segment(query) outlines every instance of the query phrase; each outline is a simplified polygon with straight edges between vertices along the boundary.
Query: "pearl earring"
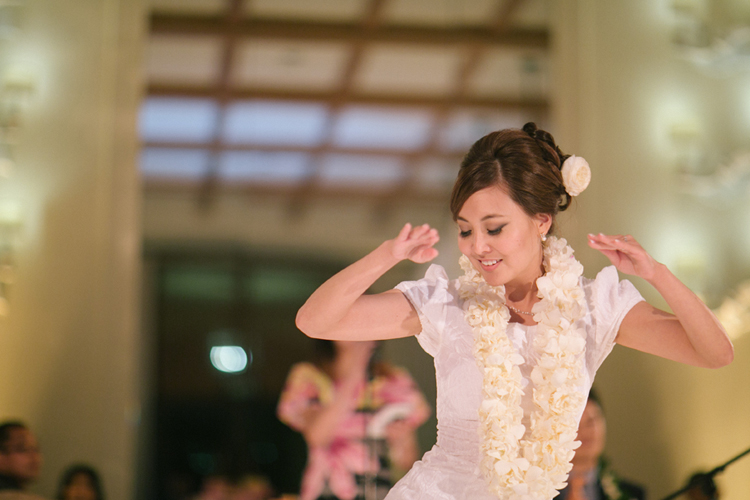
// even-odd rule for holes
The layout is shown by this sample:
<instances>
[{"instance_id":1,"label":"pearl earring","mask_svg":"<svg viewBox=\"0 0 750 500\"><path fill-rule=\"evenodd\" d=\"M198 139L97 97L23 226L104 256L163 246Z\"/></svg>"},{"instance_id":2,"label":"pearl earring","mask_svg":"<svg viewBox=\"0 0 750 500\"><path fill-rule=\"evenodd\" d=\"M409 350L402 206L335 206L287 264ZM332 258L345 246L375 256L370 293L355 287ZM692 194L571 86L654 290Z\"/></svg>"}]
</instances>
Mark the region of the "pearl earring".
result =
<instances>
[{"instance_id":1,"label":"pearl earring","mask_svg":"<svg viewBox=\"0 0 750 500\"><path fill-rule=\"evenodd\" d=\"M542 242L546 242L547 238L547 237L546 233L542 233L540 234L541 240Z\"/></svg>"}]
</instances>

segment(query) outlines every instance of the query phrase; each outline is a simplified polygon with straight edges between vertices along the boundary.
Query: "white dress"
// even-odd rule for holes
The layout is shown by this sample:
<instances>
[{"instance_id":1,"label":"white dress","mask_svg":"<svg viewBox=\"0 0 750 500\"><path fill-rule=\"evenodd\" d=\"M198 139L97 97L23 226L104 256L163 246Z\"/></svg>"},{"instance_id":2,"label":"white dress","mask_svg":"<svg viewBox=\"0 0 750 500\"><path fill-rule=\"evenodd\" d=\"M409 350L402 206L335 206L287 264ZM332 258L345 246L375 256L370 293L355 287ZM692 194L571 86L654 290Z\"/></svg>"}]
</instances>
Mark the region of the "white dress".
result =
<instances>
[{"instance_id":1,"label":"white dress","mask_svg":"<svg viewBox=\"0 0 750 500\"><path fill-rule=\"evenodd\" d=\"M473 331L466 322L458 293L458 280L449 280L442 266L432 265L422 280L400 283L396 288L404 293L416 309L423 328L417 339L424 350L434 357L437 386L437 442L390 491L385 500L429 499L434 500L497 500L497 496L489 492L478 468L480 459L478 425L478 409L481 402L482 376L473 356ZM584 367L586 387L581 389L588 392L593 382L595 373L614 346L614 341L621 322L629 310L643 298L629 281L620 281L613 265L601 271L594 280L581 278L581 285L584 291L587 311L581 321L587 333ZM510 323L507 330L510 340L526 361L521 367L524 389L530 382L529 377L535 361L532 341L537 327ZM524 423L528 432L529 415L533 406L532 391L525 389L522 404L524 411Z\"/></svg>"}]
</instances>

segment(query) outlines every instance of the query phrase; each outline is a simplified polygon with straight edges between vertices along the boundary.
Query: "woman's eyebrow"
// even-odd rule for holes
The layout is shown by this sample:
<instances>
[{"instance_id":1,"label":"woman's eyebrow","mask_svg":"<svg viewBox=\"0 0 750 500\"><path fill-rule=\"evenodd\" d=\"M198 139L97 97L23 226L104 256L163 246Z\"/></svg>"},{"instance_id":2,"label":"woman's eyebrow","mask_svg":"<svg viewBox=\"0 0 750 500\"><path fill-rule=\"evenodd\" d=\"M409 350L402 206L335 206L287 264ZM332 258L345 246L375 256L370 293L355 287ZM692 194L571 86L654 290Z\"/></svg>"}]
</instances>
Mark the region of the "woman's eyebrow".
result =
<instances>
[{"instance_id":1,"label":"woman's eyebrow","mask_svg":"<svg viewBox=\"0 0 750 500\"><path fill-rule=\"evenodd\" d=\"M483 221L495 218L503 218L504 216L505 215L497 214L490 214L485 216L480 220ZM464 222L468 222L465 218L458 216L457 219Z\"/></svg>"}]
</instances>

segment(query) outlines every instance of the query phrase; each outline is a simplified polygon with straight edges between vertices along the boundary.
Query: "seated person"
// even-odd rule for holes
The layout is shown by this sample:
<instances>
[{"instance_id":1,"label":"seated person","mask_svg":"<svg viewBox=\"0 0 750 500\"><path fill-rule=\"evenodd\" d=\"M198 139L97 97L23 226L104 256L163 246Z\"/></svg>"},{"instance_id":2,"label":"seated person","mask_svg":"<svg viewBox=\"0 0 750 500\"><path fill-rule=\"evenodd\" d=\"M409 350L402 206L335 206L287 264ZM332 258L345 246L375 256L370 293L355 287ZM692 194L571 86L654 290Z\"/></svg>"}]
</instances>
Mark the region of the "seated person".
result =
<instances>
[{"instance_id":1,"label":"seated person","mask_svg":"<svg viewBox=\"0 0 750 500\"><path fill-rule=\"evenodd\" d=\"M63 474L58 489L56 500L104 500L104 496L100 478L98 473L93 467L83 464L77 464L69 467Z\"/></svg>"},{"instance_id":2,"label":"seated person","mask_svg":"<svg viewBox=\"0 0 750 500\"><path fill-rule=\"evenodd\" d=\"M25 491L29 484L38 478L41 466L42 460L36 438L23 422L15 421L0 423L0 500L34 500L42 498Z\"/></svg>"},{"instance_id":3,"label":"seated person","mask_svg":"<svg viewBox=\"0 0 750 500\"><path fill-rule=\"evenodd\" d=\"M302 434L308 446L308 461L303 478L300 500L381 499L387 494L399 469L406 472L418 457L418 447L414 430L429 417L430 410L421 393L405 369L372 360L376 345L372 342L335 342L318 340L316 344L319 358L317 363L300 363L292 367L278 406L279 419Z\"/></svg>"},{"instance_id":4,"label":"seated person","mask_svg":"<svg viewBox=\"0 0 750 500\"><path fill-rule=\"evenodd\" d=\"M568 480L568 486L562 490L559 499L564 500L646 500L645 490L639 485L623 480L615 475L602 456L606 438L606 423L602 409L596 394L592 390L589 394L587 403L582 417L579 426L577 439L581 442L581 446L577 449L572 462L573 467Z\"/></svg>"}]
</instances>

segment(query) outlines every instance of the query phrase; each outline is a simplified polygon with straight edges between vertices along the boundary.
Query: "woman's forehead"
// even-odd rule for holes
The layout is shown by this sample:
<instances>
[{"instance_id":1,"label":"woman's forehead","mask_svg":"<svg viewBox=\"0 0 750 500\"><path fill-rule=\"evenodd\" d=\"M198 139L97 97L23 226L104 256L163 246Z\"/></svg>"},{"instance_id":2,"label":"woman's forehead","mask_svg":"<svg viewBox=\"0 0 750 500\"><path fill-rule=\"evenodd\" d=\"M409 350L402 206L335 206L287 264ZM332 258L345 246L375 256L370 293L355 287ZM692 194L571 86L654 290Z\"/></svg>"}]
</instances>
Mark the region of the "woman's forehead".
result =
<instances>
[{"instance_id":1,"label":"woman's forehead","mask_svg":"<svg viewBox=\"0 0 750 500\"><path fill-rule=\"evenodd\" d=\"M524 211L516 204L506 191L498 186L492 186L478 191L472 194L465 202L458 214L459 219L478 218L482 219L493 217L509 217Z\"/></svg>"}]
</instances>

